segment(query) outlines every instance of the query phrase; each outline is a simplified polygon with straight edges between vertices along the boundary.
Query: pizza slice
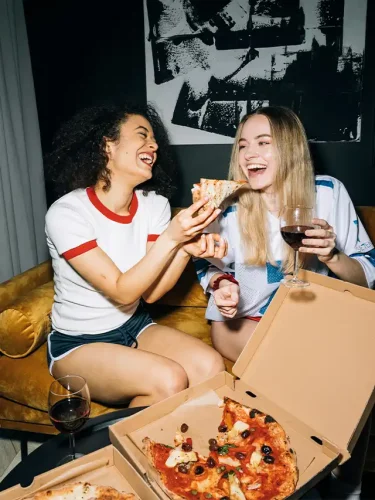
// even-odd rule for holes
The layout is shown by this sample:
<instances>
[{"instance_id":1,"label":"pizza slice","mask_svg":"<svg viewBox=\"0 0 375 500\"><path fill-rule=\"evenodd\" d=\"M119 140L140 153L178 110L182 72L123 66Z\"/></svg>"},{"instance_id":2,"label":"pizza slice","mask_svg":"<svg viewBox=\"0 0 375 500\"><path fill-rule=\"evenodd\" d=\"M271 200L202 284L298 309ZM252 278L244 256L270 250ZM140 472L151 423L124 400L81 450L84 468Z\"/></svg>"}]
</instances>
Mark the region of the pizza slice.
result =
<instances>
[{"instance_id":1,"label":"pizza slice","mask_svg":"<svg viewBox=\"0 0 375 500\"><path fill-rule=\"evenodd\" d=\"M218 180L201 178L199 183L193 185L192 192L193 203L194 203L205 197L210 198L206 205L199 210L200 214L209 207L218 208L222 206L223 202L233 195L241 188L249 184L244 180L235 181L223 180Z\"/></svg>"},{"instance_id":2,"label":"pizza slice","mask_svg":"<svg viewBox=\"0 0 375 500\"><path fill-rule=\"evenodd\" d=\"M42 491L24 499L25 500L91 500L95 499L102 500L106 499L119 500L135 500L136 497L132 494L128 494L122 493L113 488L105 486L92 485L89 483L78 482L67 484L59 488Z\"/></svg>"},{"instance_id":3,"label":"pizza slice","mask_svg":"<svg viewBox=\"0 0 375 500\"><path fill-rule=\"evenodd\" d=\"M219 433L217 439L218 453L223 454L240 462L240 485L245 494L247 499L255 500L266 499L282 500L295 491L298 478L298 472L295 453L290 447L289 439L281 425L276 422L272 417L261 412L256 409L252 409L229 398L224 398L223 413L222 420L218 428Z\"/></svg>"},{"instance_id":4,"label":"pizza slice","mask_svg":"<svg viewBox=\"0 0 375 500\"><path fill-rule=\"evenodd\" d=\"M228 497L229 489L224 482L220 483L225 467L222 469L214 464L208 459L199 455L198 453L192 450L192 446L188 437L181 445L174 448L166 445L155 442L146 437L143 441L145 454L157 472L159 478L164 489L170 497L174 500L202 498L217 500Z\"/></svg>"}]
</instances>

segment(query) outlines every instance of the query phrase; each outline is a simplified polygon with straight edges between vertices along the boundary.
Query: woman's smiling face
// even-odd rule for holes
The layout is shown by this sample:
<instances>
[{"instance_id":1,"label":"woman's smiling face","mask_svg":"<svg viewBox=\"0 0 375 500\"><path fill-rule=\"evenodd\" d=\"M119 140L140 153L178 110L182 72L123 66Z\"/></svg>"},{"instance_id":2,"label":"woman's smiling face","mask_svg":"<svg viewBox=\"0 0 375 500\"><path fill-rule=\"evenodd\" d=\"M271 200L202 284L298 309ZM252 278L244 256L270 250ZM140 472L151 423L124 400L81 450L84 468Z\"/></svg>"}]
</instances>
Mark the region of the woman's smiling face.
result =
<instances>
[{"instance_id":1,"label":"woman's smiling face","mask_svg":"<svg viewBox=\"0 0 375 500\"><path fill-rule=\"evenodd\" d=\"M135 180L139 180L139 183L144 182L152 177L152 170L157 158L157 152L158 146L155 140L153 131L151 126L147 119L140 115L130 115L126 121L121 125L120 138L118 142L107 141L107 150L109 157L108 167L113 173L133 178Z\"/></svg>"},{"instance_id":2,"label":"woman's smiling face","mask_svg":"<svg viewBox=\"0 0 375 500\"><path fill-rule=\"evenodd\" d=\"M267 117L261 114L255 114L248 119L243 126L241 136L238 143L239 151L239 164L252 189L268 193L272 192L278 167L278 157L271 131L270 123Z\"/></svg>"}]
</instances>

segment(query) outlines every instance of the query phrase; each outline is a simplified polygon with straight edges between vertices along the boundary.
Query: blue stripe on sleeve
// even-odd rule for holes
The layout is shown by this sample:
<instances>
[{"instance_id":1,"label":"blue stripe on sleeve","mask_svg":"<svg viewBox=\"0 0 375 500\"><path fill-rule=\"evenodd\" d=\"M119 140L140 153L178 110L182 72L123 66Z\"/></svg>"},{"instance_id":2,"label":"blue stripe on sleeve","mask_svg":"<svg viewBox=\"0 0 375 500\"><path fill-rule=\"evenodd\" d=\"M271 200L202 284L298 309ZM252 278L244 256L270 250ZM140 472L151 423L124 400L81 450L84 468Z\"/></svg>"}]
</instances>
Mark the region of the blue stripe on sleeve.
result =
<instances>
[{"instance_id":1,"label":"blue stripe on sleeve","mask_svg":"<svg viewBox=\"0 0 375 500\"><path fill-rule=\"evenodd\" d=\"M332 189L334 188L333 182L328 180L315 180L315 185L318 186L323 186L328 187Z\"/></svg>"},{"instance_id":2,"label":"blue stripe on sleeve","mask_svg":"<svg viewBox=\"0 0 375 500\"><path fill-rule=\"evenodd\" d=\"M259 311L260 314L263 315L264 315L267 309L275 295L278 289L277 287L271 294L267 302Z\"/></svg>"},{"instance_id":3,"label":"blue stripe on sleeve","mask_svg":"<svg viewBox=\"0 0 375 500\"><path fill-rule=\"evenodd\" d=\"M355 253L348 256L350 257L365 257L375 268L375 249L373 249L368 252L364 253Z\"/></svg>"}]
</instances>

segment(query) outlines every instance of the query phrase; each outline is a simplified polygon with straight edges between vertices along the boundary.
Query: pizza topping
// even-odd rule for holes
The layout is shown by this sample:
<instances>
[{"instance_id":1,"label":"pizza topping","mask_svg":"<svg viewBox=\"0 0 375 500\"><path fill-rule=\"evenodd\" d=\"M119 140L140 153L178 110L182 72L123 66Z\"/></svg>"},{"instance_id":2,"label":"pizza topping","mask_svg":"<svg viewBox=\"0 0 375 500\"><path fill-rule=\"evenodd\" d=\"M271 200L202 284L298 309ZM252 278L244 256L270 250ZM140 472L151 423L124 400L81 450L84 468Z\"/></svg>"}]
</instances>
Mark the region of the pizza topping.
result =
<instances>
[{"instance_id":1,"label":"pizza topping","mask_svg":"<svg viewBox=\"0 0 375 500\"><path fill-rule=\"evenodd\" d=\"M180 464L178 467L178 471L181 473L187 474L189 470L188 469L185 464Z\"/></svg>"},{"instance_id":2,"label":"pizza topping","mask_svg":"<svg viewBox=\"0 0 375 500\"><path fill-rule=\"evenodd\" d=\"M268 414L265 418L265 423L271 423L275 422L275 419L269 415Z\"/></svg>"},{"instance_id":3,"label":"pizza topping","mask_svg":"<svg viewBox=\"0 0 375 500\"><path fill-rule=\"evenodd\" d=\"M228 428L226 425L221 425L218 427L218 431L223 433L226 432L227 432Z\"/></svg>"},{"instance_id":4,"label":"pizza topping","mask_svg":"<svg viewBox=\"0 0 375 500\"><path fill-rule=\"evenodd\" d=\"M208 492L204 494L204 497L208 499L213 497L212 496L209 492Z\"/></svg>"},{"instance_id":5,"label":"pizza topping","mask_svg":"<svg viewBox=\"0 0 375 500\"><path fill-rule=\"evenodd\" d=\"M262 453L265 453L263 454L268 455L272 453L272 448L270 446L264 445L263 445L261 449Z\"/></svg>"},{"instance_id":6,"label":"pizza topping","mask_svg":"<svg viewBox=\"0 0 375 500\"><path fill-rule=\"evenodd\" d=\"M233 500L246 500L246 498L244 494L241 489L239 480L233 471L230 472L233 472L229 474L229 479L230 499Z\"/></svg>"},{"instance_id":7,"label":"pizza topping","mask_svg":"<svg viewBox=\"0 0 375 500\"><path fill-rule=\"evenodd\" d=\"M203 474L204 470L204 467L203 467L199 465L195 468L194 472L196 475L200 475Z\"/></svg>"},{"instance_id":8,"label":"pizza topping","mask_svg":"<svg viewBox=\"0 0 375 500\"><path fill-rule=\"evenodd\" d=\"M217 440L213 438L211 438L211 440L210 438L208 442L209 444L210 445L215 445L217 444Z\"/></svg>"},{"instance_id":9,"label":"pizza topping","mask_svg":"<svg viewBox=\"0 0 375 500\"><path fill-rule=\"evenodd\" d=\"M239 459L240 460L242 460L246 458L246 454L242 452L236 452L235 457Z\"/></svg>"},{"instance_id":10,"label":"pizza topping","mask_svg":"<svg viewBox=\"0 0 375 500\"><path fill-rule=\"evenodd\" d=\"M221 497L220 500L229 500L231 499L227 496L223 496L225 497Z\"/></svg>"},{"instance_id":11,"label":"pizza topping","mask_svg":"<svg viewBox=\"0 0 375 500\"><path fill-rule=\"evenodd\" d=\"M216 444L215 445L211 445L209 446L209 450L214 452L218 451L219 446Z\"/></svg>"},{"instance_id":12,"label":"pizza topping","mask_svg":"<svg viewBox=\"0 0 375 500\"><path fill-rule=\"evenodd\" d=\"M189 452L192 451L192 440L191 438L187 438L185 442L181 445L183 451Z\"/></svg>"},{"instance_id":13,"label":"pizza topping","mask_svg":"<svg viewBox=\"0 0 375 500\"><path fill-rule=\"evenodd\" d=\"M174 468L177 464L183 463L194 462L198 460L196 452L191 451L189 452L185 452L178 449L174 449L170 454L166 462L165 463L166 466L170 468Z\"/></svg>"},{"instance_id":14,"label":"pizza topping","mask_svg":"<svg viewBox=\"0 0 375 500\"><path fill-rule=\"evenodd\" d=\"M235 467L241 465L239 461L231 458L232 457L223 457L219 456L219 463L222 463L231 466Z\"/></svg>"},{"instance_id":15,"label":"pizza topping","mask_svg":"<svg viewBox=\"0 0 375 500\"><path fill-rule=\"evenodd\" d=\"M214 457L209 457L207 460L207 466L210 468L214 468L216 465L216 463L214 459L212 458Z\"/></svg>"},{"instance_id":16,"label":"pizza topping","mask_svg":"<svg viewBox=\"0 0 375 500\"><path fill-rule=\"evenodd\" d=\"M250 484L246 486L246 489L249 490L253 490L257 489L261 487L261 484L259 483L253 483L255 484Z\"/></svg>"},{"instance_id":17,"label":"pizza topping","mask_svg":"<svg viewBox=\"0 0 375 500\"><path fill-rule=\"evenodd\" d=\"M254 451L251 456L250 460L250 464L253 466L255 466L259 465L262 459L262 455L257 451Z\"/></svg>"},{"instance_id":18,"label":"pizza topping","mask_svg":"<svg viewBox=\"0 0 375 500\"><path fill-rule=\"evenodd\" d=\"M233 427L228 433L228 439L233 439L237 437L238 435L244 431L249 429L249 425L239 420L237 421L236 421Z\"/></svg>"},{"instance_id":19,"label":"pizza topping","mask_svg":"<svg viewBox=\"0 0 375 500\"><path fill-rule=\"evenodd\" d=\"M249 416L251 417L249 418L253 418L251 419L255 418L256 414L257 414L261 413L256 409L252 409L250 412Z\"/></svg>"},{"instance_id":20,"label":"pizza topping","mask_svg":"<svg viewBox=\"0 0 375 500\"><path fill-rule=\"evenodd\" d=\"M194 489L192 491L191 489L191 494L195 496L196 495L198 494L198 491Z\"/></svg>"},{"instance_id":21,"label":"pizza topping","mask_svg":"<svg viewBox=\"0 0 375 500\"><path fill-rule=\"evenodd\" d=\"M189 427L188 426L186 423L183 423L180 428L180 429L182 433L186 433Z\"/></svg>"},{"instance_id":22,"label":"pizza topping","mask_svg":"<svg viewBox=\"0 0 375 500\"><path fill-rule=\"evenodd\" d=\"M266 463L270 464L274 463L275 460L273 456L269 455L266 455L263 459Z\"/></svg>"},{"instance_id":23,"label":"pizza topping","mask_svg":"<svg viewBox=\"0 0 375 500\"><path fill-rule=\"evenodd\" d=\"M245 439L249 437L250 435L251 434L249 429L244 430L241 434L241 437Z\"/></svg>"}]
</instances>

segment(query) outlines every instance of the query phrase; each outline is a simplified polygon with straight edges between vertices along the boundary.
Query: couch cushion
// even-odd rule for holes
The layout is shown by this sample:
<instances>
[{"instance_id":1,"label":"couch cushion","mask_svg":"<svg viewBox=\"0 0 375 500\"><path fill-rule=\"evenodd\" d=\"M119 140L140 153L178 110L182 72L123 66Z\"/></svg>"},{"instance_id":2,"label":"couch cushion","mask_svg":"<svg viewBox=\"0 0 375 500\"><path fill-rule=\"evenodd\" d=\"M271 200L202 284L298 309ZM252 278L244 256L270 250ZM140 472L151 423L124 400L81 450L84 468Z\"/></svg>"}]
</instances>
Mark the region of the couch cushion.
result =
<instances>
[{"instance_id":1,"label":"couch cushion","mask_svg":"<svg viewBox=\"0 0 375 500\"><path fill-rule=\"evenodd\" d=\"M0 313L0 351L7 356L15 358L25 357L39 347L46 339L51 327L50 316L54 293L52 281L38 287L17 299L4 310Z\"/></svg>"}]
</instances>

